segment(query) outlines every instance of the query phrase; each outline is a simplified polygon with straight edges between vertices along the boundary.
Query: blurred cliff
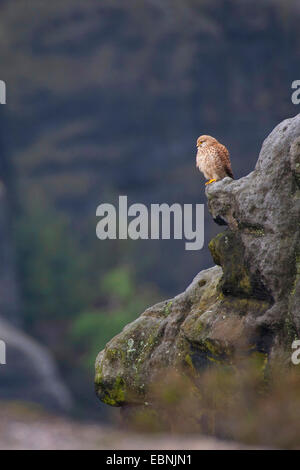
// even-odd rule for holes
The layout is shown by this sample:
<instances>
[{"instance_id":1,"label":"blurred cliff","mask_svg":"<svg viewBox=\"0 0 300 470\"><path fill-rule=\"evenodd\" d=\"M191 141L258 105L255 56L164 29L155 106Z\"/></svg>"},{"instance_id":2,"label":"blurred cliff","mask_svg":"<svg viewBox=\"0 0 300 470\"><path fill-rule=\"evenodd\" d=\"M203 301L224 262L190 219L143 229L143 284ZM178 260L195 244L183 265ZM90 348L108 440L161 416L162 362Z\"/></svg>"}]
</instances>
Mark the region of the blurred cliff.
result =
<instances>
[{"instance_id":1,"label":"blurred cliff","mask_svg":"<svg viewBox=\"0 0 300 470\"><path fill-rule=\"evenodd\" d=\"M70 411L72 404L71 395L60 378L55 362L48 351L36 341L21 330L23 325L21 301L16 271L16 251L12 237L12 218L14 203L12 195L13 174L3 146L1 150L0 161L0 274L0 339L5 342L7 350L5 356L6 365L1 365L0 376L0 400L36 402L57 411ZM1 115L3 124L5 116Z\"/></svg>"},{"instance_id":2,"label":"blurred cliff","mask_svg":"<svg viewBox=\"0 0 300 470\"><path fill-rule=\"evenodd\" d=\"M6 116L1 119L1 152L7 163L2 170L9 183L11 234L12 256L7 249L0 273L0 284L4 287L7 277L17 277L17 291L9 293L10 319L17 322L24 331L48 346L57 360L62 374L80 403L86 408L92 403L93 359L97 350L145 307L181 290L196 273L213 264L206 246L217 231L206 210L205 249L199 252L185 252L183 241L111 241L104 244L95 238L96 206L102 202L116 202L120 194L127 194L130 202L205 203L204 182L194 166L196 137L207 132L221 140L231 151L234 174L238 178L252 171L261 142L278 121L297 112L291 101L291 82L298 78L300 9L297 1L259 0L165 0L125 1L65 0L19 2L17 7L7 0L0 2L0 40L1 77L7 84ZM16 271L9 267L13 258Z\"/></svg>"}]
</instances>

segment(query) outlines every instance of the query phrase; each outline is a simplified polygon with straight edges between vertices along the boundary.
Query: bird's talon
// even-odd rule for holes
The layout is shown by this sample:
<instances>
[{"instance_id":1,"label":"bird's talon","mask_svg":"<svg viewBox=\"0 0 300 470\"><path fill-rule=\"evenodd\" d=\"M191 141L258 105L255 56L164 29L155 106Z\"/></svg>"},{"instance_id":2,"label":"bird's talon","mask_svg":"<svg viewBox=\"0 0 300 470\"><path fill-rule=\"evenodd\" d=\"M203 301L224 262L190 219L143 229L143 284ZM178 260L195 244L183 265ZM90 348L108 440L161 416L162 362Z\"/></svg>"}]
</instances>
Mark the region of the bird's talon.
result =
<instances>
[{"instance_id":1,"label":"bird's talon","mask_svg":"<svg viewBox=\"0 0 300 470\"><path fill-rule=\"evenodd\" d=\"M216 182L216 179L211 179L204 184L207 185L208 185L214 182Z\"/></svg>"}]
</instances>

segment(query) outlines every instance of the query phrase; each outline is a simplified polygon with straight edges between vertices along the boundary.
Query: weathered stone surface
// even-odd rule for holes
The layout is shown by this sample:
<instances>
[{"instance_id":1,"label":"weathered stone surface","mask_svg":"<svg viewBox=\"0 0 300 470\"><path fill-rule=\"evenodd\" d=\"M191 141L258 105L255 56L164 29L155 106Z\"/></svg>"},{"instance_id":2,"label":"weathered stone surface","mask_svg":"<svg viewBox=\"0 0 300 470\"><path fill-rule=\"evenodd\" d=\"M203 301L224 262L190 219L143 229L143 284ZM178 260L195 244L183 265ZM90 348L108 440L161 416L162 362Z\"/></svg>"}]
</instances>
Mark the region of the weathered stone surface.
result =
<instances>
[{"instance_id":1,"label":"weathered stone surface","mask_svg":"<svg viewBox=\"0 0 300 470\"><path fill-rule=\"evenodd\" d=\"M96 389L100 399L109 405L143 404L147 401L148 393L158 374L173 368L189 376L195 376L213 363L230 364L237 354L250 355L260 355L264 361L285 349L290 351L291 342L300 331L300 240L300 115L280 123L264 142L255 170L246 177L234 181L229 178L209 185L206 191L209 209L216 222L228 225L227 229L210 242L209 246L216 266L199 273L185 292L172 299L150 308L108 343L104 351L99 354L96 363Z\"/></svg>"},{"instance_id":2,"label":"weathered stone surface","mask_svg":"<svg viewBox=\"0 0 300 470\"><path fill-rule=\"evenodd\" d=\"M283 325L289 318L299 334L300 320L299 296L300 210L300 186L299 182L300 166L300 114L294 118L286 120L277 126L264 142L255 170L247 176L236 181L227 178L210 186L207 191L209 209L214 218L220 217L228 223L230 242L234 254L234 246L238 245L243 254L244 265L256 286L252 286L251 296L268 298L271 305L259 322L271 327ZM226 277L229 277L229 262L220 260ZM216 246L214 240L211 245Z\"/></svg>"}]
</instances>

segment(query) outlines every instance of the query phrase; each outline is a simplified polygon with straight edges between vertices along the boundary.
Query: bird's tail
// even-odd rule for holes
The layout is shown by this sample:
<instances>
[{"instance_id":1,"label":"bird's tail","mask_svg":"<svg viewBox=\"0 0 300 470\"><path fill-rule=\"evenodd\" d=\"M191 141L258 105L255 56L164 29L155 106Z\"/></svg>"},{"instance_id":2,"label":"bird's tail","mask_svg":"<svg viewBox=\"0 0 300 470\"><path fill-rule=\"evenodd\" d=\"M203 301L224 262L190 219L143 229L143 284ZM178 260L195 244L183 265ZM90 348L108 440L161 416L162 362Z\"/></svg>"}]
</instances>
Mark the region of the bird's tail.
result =
<instances>
[{"instance_id":1,"label":"bird's tail","mask_svg":"<svg viewBox=\"0 0 300 470\"><path fill-rule=\"evenodd\" d=\"M226 173L230 178L234 179L234 176L232 170L229 168L226 169Z\"/></svg>"}]
</instances>

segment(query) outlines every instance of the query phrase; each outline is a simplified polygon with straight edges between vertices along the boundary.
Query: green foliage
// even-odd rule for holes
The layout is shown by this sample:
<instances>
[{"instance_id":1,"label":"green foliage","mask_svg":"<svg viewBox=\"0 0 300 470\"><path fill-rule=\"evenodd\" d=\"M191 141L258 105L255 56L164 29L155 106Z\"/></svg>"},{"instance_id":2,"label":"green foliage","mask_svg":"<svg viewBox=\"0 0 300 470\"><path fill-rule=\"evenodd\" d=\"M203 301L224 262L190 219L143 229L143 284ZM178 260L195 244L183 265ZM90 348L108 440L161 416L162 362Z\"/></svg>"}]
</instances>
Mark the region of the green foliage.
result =
<instances>
[{"instance_id":1,"label":"green foliage","mask_svg":"<svg viewBox=\"0 0 300 470\"><path fill-rule=\"evenodd\" d=\"M148 287L137 288L133 277L128 267L119 267L108 272L103 278L101 285L101 291L103 304L101 308L88 311L84 311L78 315L73 324L71 331L71 338L82 351L82 358L83 364L89 368L93 366L98 352L103 348L109 340L121 331L124 326L135 319L145 308L149 304L153 301L153 293Z\"/></svg>"},{"instance_id":2,"label":"green foliage","mask_svg":"<svg viewBox=\"0 0 300 470\"><path fill-rule=\"evenodd\" d=\"M87 229L88 236L80 238L67 217L51 207L43 200L38 201L27 194L14 228L19 281L22 293L24 326L27 332L45 343L55 356L69 386L81 396L88 387L90 383L86 376L94 373L94 362L98 353L113 336L142 312L146 306L154 302L153 292L149 287L137 286L128 262L131 257L131 243L99 243L94 234L94 219Z\"/></svg>"},{"instance_id":3,"label":"green foliage","mask_svg":"<svg viewBox=\"0 0 300 470\"><path fill-rule=\"evenodd\" d=\"M127 302L133 296L134 292L134 286L132 278L128 270L121 267L112 270L103 278L102 283L101 289L103 293L110 296L114 296L121 301Z\"/></svg>"},{"instance_id":4,"label":"green foliage","mask_svg":"<svg viewBox=\"0 0 300 470\"><path fill-rule=\"evenodd\" d=\"M67 223L66 219L55 212L38 205L28 210L19 218L15 228L19 276L24 304L25 323L29 326L41 320L53 319L69 317L83 308L89 297L89 286L85 275L87 266L78 244Z\"/></svg>"}]
</instances>

